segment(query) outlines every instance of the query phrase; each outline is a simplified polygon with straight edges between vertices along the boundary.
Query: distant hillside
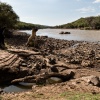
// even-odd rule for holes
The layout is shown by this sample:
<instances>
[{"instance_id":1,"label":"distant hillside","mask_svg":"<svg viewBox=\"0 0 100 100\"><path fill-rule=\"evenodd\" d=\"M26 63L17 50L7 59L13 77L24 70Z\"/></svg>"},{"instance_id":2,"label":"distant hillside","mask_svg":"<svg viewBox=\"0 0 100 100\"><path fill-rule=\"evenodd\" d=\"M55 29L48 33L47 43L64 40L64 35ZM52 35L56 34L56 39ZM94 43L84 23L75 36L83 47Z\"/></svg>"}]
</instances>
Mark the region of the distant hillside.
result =
<instances>
[{"instance_id":1,"label":"distant hillside","mask_svg":"<svg viewBox=\"0 0 100 100\"><path fill-rule=\"evenodd\" d=\"M71 23L61 25L57 26L54 27L56 28L73 28L86 29L100 29L100 16L90 16L92 17L81 18Z\"/></svg>"},{"instance_id":2,"label":"distant hillside","mask_svg":"<svg viewBox=\"0 0 100 100\"><path fill-rule=\"evenodd\" d=\"M34 27L41 28L39 29L46 28L51 28L51 26L42 25L29 23L19 21L16 25L16 29L25 30L29 30L33 28Z\"/></svg>"}]
</instances>

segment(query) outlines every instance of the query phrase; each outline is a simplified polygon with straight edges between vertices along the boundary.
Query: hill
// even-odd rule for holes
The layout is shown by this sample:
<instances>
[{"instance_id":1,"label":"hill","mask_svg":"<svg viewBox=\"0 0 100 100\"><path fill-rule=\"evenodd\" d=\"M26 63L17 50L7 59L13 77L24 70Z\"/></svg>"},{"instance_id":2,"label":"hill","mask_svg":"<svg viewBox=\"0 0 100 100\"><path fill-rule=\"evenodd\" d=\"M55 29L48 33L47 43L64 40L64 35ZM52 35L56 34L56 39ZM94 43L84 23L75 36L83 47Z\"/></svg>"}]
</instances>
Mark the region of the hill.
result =
<instances>
[{"instance_id":1,"label":"hill","mask_svg":"<svg viewBox=\"0 0 100 100\"><path fill-rule=\"evenodd\" d=\"M46 28L51 28L51 26L42 25L29 23L18 21L16 25L16 29L25 30L29 30L33 28L34 27L41 28L39 29Z\"/></svg>"},{"instance_id":2,"label":"hill","mask_svg":"<svg viewBox=\"0 0 100 100\"><path fill-rule=\"evenodd\" d=\"M55 28L73 28L86 29L100 29L100 16L90 16L92 17L81 18L71 23L63 24L64 25L55 26Z\"/></svg>"}]
</instances>

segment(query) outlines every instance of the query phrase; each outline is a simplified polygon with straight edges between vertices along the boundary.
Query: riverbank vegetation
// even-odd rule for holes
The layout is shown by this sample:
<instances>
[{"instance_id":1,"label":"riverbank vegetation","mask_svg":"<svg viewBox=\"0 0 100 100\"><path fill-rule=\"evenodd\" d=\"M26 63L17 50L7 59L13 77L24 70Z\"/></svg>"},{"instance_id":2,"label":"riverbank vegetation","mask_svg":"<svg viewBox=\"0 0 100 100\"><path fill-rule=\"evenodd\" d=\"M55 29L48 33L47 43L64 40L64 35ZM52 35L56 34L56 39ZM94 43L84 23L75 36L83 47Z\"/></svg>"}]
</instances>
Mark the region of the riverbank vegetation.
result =
<instances>
[{"instance_id":1,"label":"riverbank vegetation","mask_svg":"<svg viewBox=\"0 0 100 100\"><path fill-rule=\"evenodd\" d=\"M47 28L53 28L50 26L42 25L29 23L18 21L15 26L16 29L23 30L30 30L34 27L36 27L40 29Z\"/></svg>"},{"instance_id":2,"label":"riverbank vegetation","mask_svg":"<svg viewBox=\"0 0 100 100\"><path fill-rule=\"evenodd\" d=\"M74 29L78 29L76 28L81 29L89 30L94 29L100 29L100 16L90 16L92 17L81 18L71 23L60 25L59 26L55 26L55 28L63 28L70 29L68 28Z\"/></svg>"},{"instance_id":3,"label":"riverbank vegetation","mask_svg":"<svg viewBox=\"0 0 100 100\"><path fill-rule=\"evenodd\" d=\"M100 98L100 50L100 46L99 42L94 43L96 42L76 41L61 40L59 39L50 38L47 36L37 36L36 39L36 44L34 45L27 46L25 45L29 36L27 33L13 31L13 36L9 38L5 38L5 42L7 47L7 50L0 50L0 84L3 85L8 85L19 84L20 82L29 83L36 83L31 87L31 91L15 93L12 90L12 93L5 93L7 92L3 90L5 89L1 87L0 96L0 100L53 100L83 100L81 99L88 100L99 100ZM0 3L0 27L5 26L9 29L29 29L33 27L34 26L41 28L47 27L49 26L39 26L35 24L20 22L19 19L18 15L14 12L11 6L5 3ZM80 22L80 24L84 23L83 18ZM57 78L60 80L55 80L53 79ZM78 22L76 20L76 27ZM84 28L82 27L80 26L80 28ZM90 22L91 23L91 19Z\"/></svg>"},{"instance_id":4,"label":"riverbank vegetation","mask_svg":"<svg viewBox=\"0 0 100 100\"><path fill-rule=\"evenodd\" d=\"M0 27L14 28L15 24L16 26L17 21L19 21L19 17L18 16L14 11L10 5L5 3L0 2Z\"/></svg>"},{"instance_id":5,"label":"riverbank vegetation","mask_svg":"<svg viewBox=\"0 0 100 100\"><path fill-rule=\"evenodd\" d=\"M29 23L23 22L21 22L19 17L14 11L12 7L8 4L1 2L0 3L0 27L5 26L9 29L14 29L25 30L29 30L33 28L34 27L36 27L40 29L47 28L57 28L70 29L68 28L75 29L83 29L87 30L94 29L100 29L100 16L94 16L83 18L81 18L71 23L69 23L61 25L55 26L56 27L51 26L36 24Z\"/></svg>"},{"instance_id":6,"label":"riverbank vegetation","mask_svg":"<svg viewBox=\"0 0 100 100\"><path fill-rule=\"evenodd\" d=\"M40 29L41 28L51 28L51 26L41 25L37 24L33 24L29 23L21 22L19 17L14 11L12 7L11 5L10 7L10 5L6 3L0 2L0 27L5 27L9 29L16 29L25 30L29 30L33 28L34 27L36 27Z\"/></svg>"}]
</instances>

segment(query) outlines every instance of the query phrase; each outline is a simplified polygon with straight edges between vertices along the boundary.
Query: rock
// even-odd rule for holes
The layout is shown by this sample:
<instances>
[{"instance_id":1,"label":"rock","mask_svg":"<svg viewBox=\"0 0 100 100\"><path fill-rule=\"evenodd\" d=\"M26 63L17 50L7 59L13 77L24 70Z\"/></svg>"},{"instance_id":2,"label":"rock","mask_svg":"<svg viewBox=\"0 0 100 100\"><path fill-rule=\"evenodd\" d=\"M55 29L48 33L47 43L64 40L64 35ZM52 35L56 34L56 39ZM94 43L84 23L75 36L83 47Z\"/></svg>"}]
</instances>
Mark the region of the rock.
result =
<instances>
[{"instance_id":1,"label":"rock","mask_svg":"<svg viewBox=\"0 0 100 100\"><path fill-rule=\"evenodd\" d=\"M50 72L46 69L41 69L40 72L40 74L48 74Z\"/></svg>"},{"instance_id":2,"label":"rock","mask_svg":"<svg viewBox=\"0 0 100 100\"><path fill-rule=\"evenodd\" d=\"M64 34L70 34L70 32L64 32Z\"/></svg>"},{"instance_id":3,"label":"rock","mask_svg":"<svg viewBox=\"0 0 100 100\"><path fill-rule=\"evenodd\" d=\"M63 30L62 32L58 33L60 34L64 34Z\"/></svg>"},{"instance_id":4,"label":"rock","mask_svg":"<svg viewBox=\"0 0 100 100\"><path fill-rule=\"evenodd\" d=\"M19 65L21 61L21 59L18 55L10 53L6 51L1 50L3 51L1 51L0 49L0 82L2 85L3 82L7 83L6 82L11 80L15 78L13 77L19 76L17 75L19 72Z\"/></svg>"},{"instance_id":5,"label":"rock","mask_svg":"<svg viewBox=\"0 0 100 100\"><path fill-rule=\"evenodd\" d=\"M52 57L49 59L49 63L52 64L56 64L56 59Z\"/></svg>"},{"instance_id":6,"label":"rock","mask_svg":"<svg viewBox=\"0 0 100 100\"><path fill-rule=\"evenodd\" d=\"M57 68L55 67L51 67L51 71L54 72L59 72Z\"/></svg>"},{"instance_id":7,"label":"rock","mask_svg":"<svg viewBox=\"0 0 100 100\"><path fill-rule=\"evenodd\" d=\"M90 79L90 83L94 85L95 86L100 86L100 82L99 77L95 76Z\"/></svg>"},{"instance_id":8,"label":"rock","mask_svg":"<svg viewBox=\"0 0 100 100\"><path fill-rule=\"evenodd\" d=\"M41 70L42 67L41 64L37 63L32 67L35 68L38 70Z\"/></svg>"},{"instance_id":9,"label":"rock","mask_svg":"<svg viewBox=\"0 0 100 100\"><path fill-rule=\"evenodd\" d=\"M86 82L90 84L93 84L95 86L100 86L100 80L98 76L96 76L90 75L92 76L88 76L80 78L80 79L85 81Z\"/></svg>"},{"instance_id":10,"label":"rock","mask_svg":"<svg viewBox=\"0 0 100 100\"><path fill-rule=\"evenodd\" d=\"M93 67L93 63L89 60L82 60L81 66L82 65L84 67Z\"/></svg>"},{"instance_id":11,"label":"rock","mask_svg":"<svg viewBox=\"0 0 100 100\"><path fill-rule=\"evenodd\" d=\"M2 84L6 83L6 84L11 82L13 80L17 78L24 77L31 74L31 75L35 73L33 72L37 73L38 70L36 70L36 72L31 70L33 69L28 67L28 62L27 64L26 59L23 59L18 55L17 54L2 50L0 50L0 84Z\"/></svg>"},{"instance_id":12,"label":"rock","mask_svg":"<svg viewBox=\"0 0 100 100\"><path fill-rule=\"evenodd\" d=\"M3 91L0 87L0 95Z\"/></svg>"},{"instance_id":13,"label":"rock","mask_svg":"<svg viewBox=\"0 0 100 100\"><path fill-rule=\"evenodd\" d=\"M50 77L52 78L48 78L46 81L47 84L50 84L59 83L63 82L61 81L63 80L57 77Z\"/></svg>"},{"instance_id":14,"label":"rock","mask_svg":"<svg viewBox=\"0 0 100 100\"><path fill-rule=\"evenodd\" d=\"M70 32L63 32L63 31L58 34L70 34Z\"/></svg>"},{"instance_id":15,"label":"rock","mask_svg":"<svg viewBox=\"0 0 100 100\"><path fill-rule=\"evenodd\" d=\"M4 34L5 38L12 38L13 36L13 32L14 31L5 29Z\"/></svg>"},{"instance_id":16,"label":"rock","mask_svg":"<svg viewBox=\"0 0 100 100\"><path fill-rule=\"evenodd\" d=\"M20 64L24 67L27 67L27 64L25 63Z\"/></svg>"}]
</instances>

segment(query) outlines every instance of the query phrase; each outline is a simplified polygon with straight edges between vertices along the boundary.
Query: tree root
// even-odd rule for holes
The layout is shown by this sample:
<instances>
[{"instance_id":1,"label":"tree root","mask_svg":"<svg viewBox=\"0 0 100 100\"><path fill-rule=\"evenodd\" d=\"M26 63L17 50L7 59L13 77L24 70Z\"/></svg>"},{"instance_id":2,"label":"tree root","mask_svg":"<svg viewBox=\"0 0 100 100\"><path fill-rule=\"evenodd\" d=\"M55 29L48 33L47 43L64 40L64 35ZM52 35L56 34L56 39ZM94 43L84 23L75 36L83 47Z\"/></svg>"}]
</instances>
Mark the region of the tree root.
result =
<instances>
[{"instance_id":1,"label":"tree root","mask_svg":"<svg viewBox=\"0 0 100 100\"><path fill-rule=\"evenodd\" d=\"M28 50L16 49L8 49L9 52L18 54L19 56L23 56L27 57L31 55L41 55L41 53L39 52L32 51Z\"/></svg>"},{"instance_id":2,"label":"tree root","mask_svg":"<svg viewBox=\"0 0 100 100\"><path fill-rule=\"evenodd\" d=\"M66 81L70 80L72 78L74 78L72 77L76 74L72 71L71 71L67 73L55 73L43 74L37 75L27 76L23 78L15 79L11 81L11 83L15 83L24 82L34 83L38 84L43 83L44 84L48 78L52 77L56 77L61 78L63 82Z\"/></svg>"}]
</instances>

